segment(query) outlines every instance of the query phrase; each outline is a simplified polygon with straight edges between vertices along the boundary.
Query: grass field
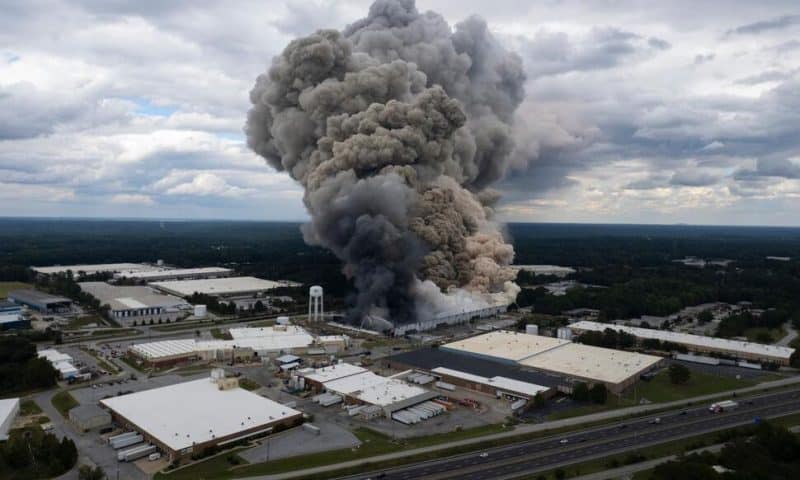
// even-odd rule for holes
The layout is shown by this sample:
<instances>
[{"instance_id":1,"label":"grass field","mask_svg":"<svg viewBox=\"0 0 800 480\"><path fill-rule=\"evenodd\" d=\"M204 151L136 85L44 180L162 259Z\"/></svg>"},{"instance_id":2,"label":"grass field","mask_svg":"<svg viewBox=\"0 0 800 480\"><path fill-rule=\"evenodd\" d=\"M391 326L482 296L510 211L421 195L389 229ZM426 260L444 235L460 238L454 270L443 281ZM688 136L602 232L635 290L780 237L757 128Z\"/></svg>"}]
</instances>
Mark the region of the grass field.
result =
<instances>
[{"instance_id":1,"label":"grass field","mask_svg":"<svg viewBox=\"0 0 800 480\"><path fill-rule=\"evenodd\" d=\"M8 292L13 290L27 288L32 288L32 285L26 283L18 282L0 282L0 298L5 298L8 296Z\"/></svg>"},{"instance_id":2,"label":"grass field","mask_svg":"<svg viewBox=\"0 0 800 480\"><path fill-rule=\"evenodd\" d=\"M97 315L88 315L77 318L70 321L66 328L69 329L77 329L85 327L91 324L95 324L98 326L104 326L105 324L103 319Z\"/></svg>"},{"instance_id":3,"label":"grass field","mask_svg":"<svg viewBox=\"0 0 800 480\"><path fill-rule=\"evenodd\" d=\"M745 330L744 335L749 341L761 343L773 343L783 338L787 333L785 329L779 328L753 327Z\"/></svg>"},{"instance_id":4,"label":"grass field","mask_svg":"<svg viewBox=\"0 0 800 480\"><path fill-rule=\"evenodd\" d=\"M244 389L249 391L253 391L261 388L261 385L254 381L248 378L243 377L239 379L239 386Z\"/></svg>"},{"instance_id":5,"label":"grass field","mask_svg":"<svg viewBox=\"0 0 800 480\"><path fill-rule=\"evenodd\" d=\"M752 386L757 382L745 380L738 380L734 378L725 376L716 376L692 369L690 381L683 385L675 385L670 382L669 375L665 369L648 382L639 382L634 390L628 391L621 398L610 394L605 405L586 405L567 410L557 412L547 417L551 420L568 418L637 405L642 398L654 403L662 403Z\"/></svg>"},{"instance_id":6,"label":"grass field","mask_svg":"<svg viewBox=\"0 0 800 480\"><path fill-rule=\"evenodd\" d=\"M35 401L29 399L23 400L20 404L20 415L25 416L30 415L34 415L42 413L41 409Z\"/></svg>"},{"instance_id":7,"label":"grass field","mask_svg":"<svg viewBox=\"0 0 800 480\"><path fill-rule=\"evenodd\" d=\"M68 391L62 391L53 396L51 400L52 405L60 412L63 417L68 418L68 412L73 408L80 405Z\"/></svg>"},{"instance_id":8,"label":"grass field","mask_svg":"<svg viewBox=\"0 0 800 480\"><path fill-rule=\"evenodd\" d=\"M209 331L213 338L223 340L232 340L232 337L229 332L221 330L220 328L213 328Z\"/></svg>"}]
</instances>

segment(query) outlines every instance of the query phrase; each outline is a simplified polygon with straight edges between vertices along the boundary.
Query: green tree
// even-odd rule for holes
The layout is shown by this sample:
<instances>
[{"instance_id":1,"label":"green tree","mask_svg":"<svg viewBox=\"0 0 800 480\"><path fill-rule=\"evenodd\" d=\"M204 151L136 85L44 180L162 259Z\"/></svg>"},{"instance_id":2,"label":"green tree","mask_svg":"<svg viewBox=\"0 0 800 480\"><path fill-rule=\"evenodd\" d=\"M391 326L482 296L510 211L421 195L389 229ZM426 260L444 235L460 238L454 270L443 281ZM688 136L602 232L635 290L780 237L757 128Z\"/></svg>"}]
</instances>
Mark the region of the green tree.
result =
<instances>
[{"instance_id":1,"label":"green tree","mask_svg":"<svg viewBox=\"0 0 800 480\"><path fill-rule=\"evenodd\" d=\"M607 399L607 389L605 385L601 383L596 383L591 389L589 393L592 402L599 404L604 404Z\"/></svg>"},{"instance_id":2,"label":"green tree","mask_svg":"<svg viewBox=\"0 0 800 480\"><path fill-rule=\"evenodd\" d=\"M691 372L685 365L674 363L669 366L668 372L670 379L671 383L677 385L681 385L686 383L690 380L691 376Z\"/></svg>"},{"instance_id":3,"label":"green tree","mask_svg":"<svg viewBox=\"0 0 800 480\"><path fill-rule=\"evenodd\" d=\"M701 324L706 324L712 321L713 319L713 314L711 310L703 310L697 317L698 323Z\"/></svg>"},{"instance_id":4,"label":"green tree","mask_svg":"<svg viewBox=\"0 0 800 480\"><path fill-rule=\"evenodd\" d=\"M572 398L577 401L588 401L590 397L589 396L589 389L586 383L583 382L579 382L574 385L572 394Z\"/></svg>"},{"instance_id":5,"label":"green tree","mask_svg":"<svg viewBox=\"0 0 800 480\"><path fill-rule=\"evenodd\" d=\"M106 475L104 471L101 467L97 466L93 468L87 465L83 465L79 468L78 475L79 480L102 480L106 479Z\"/></svg>"}]
</instances>

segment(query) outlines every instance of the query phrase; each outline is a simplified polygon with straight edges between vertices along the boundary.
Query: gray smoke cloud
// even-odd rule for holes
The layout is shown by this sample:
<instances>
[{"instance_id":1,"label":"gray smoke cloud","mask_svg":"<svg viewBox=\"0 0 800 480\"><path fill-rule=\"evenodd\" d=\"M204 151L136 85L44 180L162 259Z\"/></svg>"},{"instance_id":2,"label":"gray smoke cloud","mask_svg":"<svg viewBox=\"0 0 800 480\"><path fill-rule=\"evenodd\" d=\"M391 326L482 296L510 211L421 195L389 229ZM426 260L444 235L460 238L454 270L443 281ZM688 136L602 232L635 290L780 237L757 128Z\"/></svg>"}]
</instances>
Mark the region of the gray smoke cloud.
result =
<instances>
[{"instance_id":1,"label":"gray smoke cloud","mask_svg":"<svg viewBox=\"0 0 800 480\"><path fill-rule=\"evenodd\" d=\"M258 79L250 95L252 105L245 128L249 146L275 169L287 172L305 188L304 201L312 220L302 228L306 242L330 248L344 263L343 272L353 280L357 290L351 312L353 319L382 318L396 324L445 311L485 305L501 297L512 301L518 291L511 268L514 252L492 218L492 207L498 197L489 187L508 170L514 149L512 118L524 95L524 75L520 57L503 49L490 33L484 20L473 16L451 28L441 16L432 12L418 13L413 0L376 0L368 15L342 31L322 30L291 42Z\"/></svg>"}]
</instances>

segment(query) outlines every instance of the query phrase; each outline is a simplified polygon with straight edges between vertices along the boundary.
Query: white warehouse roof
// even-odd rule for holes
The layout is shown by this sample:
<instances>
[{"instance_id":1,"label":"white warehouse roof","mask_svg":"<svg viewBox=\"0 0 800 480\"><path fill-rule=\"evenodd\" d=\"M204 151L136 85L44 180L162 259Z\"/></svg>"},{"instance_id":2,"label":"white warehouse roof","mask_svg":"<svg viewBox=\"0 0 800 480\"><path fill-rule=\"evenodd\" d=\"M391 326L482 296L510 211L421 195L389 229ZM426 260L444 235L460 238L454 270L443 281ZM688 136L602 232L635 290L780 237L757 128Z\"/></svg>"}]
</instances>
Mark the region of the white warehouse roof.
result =
<instances>
[{"instance_id":1,"label":"white warehouse roof","mask_svg":"<svg viewBox=\"0 0 800 480\"><path fill-rule=\"evenodd\" d=\"M544 352L521 361L521 365L552 372L617 384L622 382L649 369L661 361L662 357L572 343Z\"/></svg>"},{"instance_id":2,"label":"white warehouse roof","mask_svg":"<svg viewBox=\"0 0 800 480\"><path fill-rule=\"evenodd\" d=\"M442 348L513 361L519 361L532 356L569 343L571 341L561 339L502 330L498 330L482 335L475 336L443 345Z\"/></svg>"},{"instance_id":3,"label":"white warehouse roof","mask_svg":"<svg viewBox=\"0 0 800 480\"><path fill-rule=\"evenodd\" d=\"M8 399L0 399L0 441L8 440L8 434L16 416L19 412L20 406L20 398L10 398Z\"/></svg>"},{"instance_id":4,"label":"white warehouse roof","mask_svg":"<svg viewBox=\"0 0 800 480\"><path fill-rule=\"evenodd\" d=\"M67 272L69 269L75 276L79 272L83 272L88 275L104 272L114 273L125 272L134 272L157 271L163 270L163 267L133 263L113 263L111 264L68 265L62 266L31 267L32 270L40 274L48 275Z\"/></svg>"},{"instance_id":5,"label":"white warehouse roof","mask_svg":"<svg viewBox=\"0 0 800 480\"><path fill-rule=\"evenodd\" d=\"M753 355L789 359L794 352L794 348L762 344L751 342L739 341L716 337L709 337L669 331L625 326L588 321L580 321L572 324L568 327L579 330L602 331L608 328L617 331L623 331L639 338L655 339L716 350L721 350L746 353Z\"/></svg>"},{"instance_id":6,"label":"white warehouse roof","mask_svg":"<svg viewBox=\"0 0 800 480\"><path fill-rule=\"evenodd\" d=\"M265 280L254 277L228 277L223 278L153 282L151 285L169 293L185 297L197 293L209 295L230 295L251 293L271 290L283 285L275 281Z\"/></svg>"},{"instance_id":7,"label":"white warehouse roof","mask_svg":"<svg viewBox=\"0 0 800 480\"><path fill-rule=\"evenodd\" d=\"M233 435L243 431L289 418L299 414L300 412L240 388L222 390L210 379L198 380L101 400L101 404L116 412L144 431L176 451L218 438Z\"/></svg>"},{"instance_id":8,"label":"white warehouse roof","mask_svg":"<svg viewBox=\"0 0 800 480\"><path fill-rule=\"evenodd\" d=\"M187 277L198 276L229 275L233 270L221 267L202 267L198 268L173 269L157 271L136 271L130 272L128 271L120 272L119 276L132 279L149 280L154 280Z\"/></svg>"},{"instance_id":9,"label":"white warehouse roof","mask_svg":"<svg viewBox=\"0 0 800 480\"><path fill-rule=\"evenodd\" d=\"M168 340L138 344L133 345L128 349L141 357L148 359L156 359L190 354L196 351L196 342L192 339L186 340Z\"/></svg>"},{"instance_id":10,"label":"white warehouse roof","mask_svg":"<svg viewBox=\"0 0 800 480\"><path fill-rule=\"evenodd\" d=\"M334 393L352 396L366 403L383 407L428 394L428 390L402 381L381 376L369 371L341 378L324 383L326 390Z\"/></svg>"},{"instance_id":11,"label":"white warehouse roof","mask_svg":"<svg viewBox=\"0 0 800 480\"><path fill-rule=\"evenodd\" d=\"M494 377L490 378L444 367L435 367L431 372L447 376L481 384L496 388L500 390L508 390L512 392L525 394L535 398L536 393L545 392L551 388L506 377Z\"/></svg>"},{"instance_id":12,"label":"white warehouse roof","mask_svg":"<svg viewBox=\"0 0 800 480\"><path fill-rule=\"evenodd\" d=\"M310 380L318 382L323 384L334 380L362 373L367 372L365 368L347 363L340 363L329 366L312 370L310 373L302 372L303 376Z\"/></svg>"}]
</instances>

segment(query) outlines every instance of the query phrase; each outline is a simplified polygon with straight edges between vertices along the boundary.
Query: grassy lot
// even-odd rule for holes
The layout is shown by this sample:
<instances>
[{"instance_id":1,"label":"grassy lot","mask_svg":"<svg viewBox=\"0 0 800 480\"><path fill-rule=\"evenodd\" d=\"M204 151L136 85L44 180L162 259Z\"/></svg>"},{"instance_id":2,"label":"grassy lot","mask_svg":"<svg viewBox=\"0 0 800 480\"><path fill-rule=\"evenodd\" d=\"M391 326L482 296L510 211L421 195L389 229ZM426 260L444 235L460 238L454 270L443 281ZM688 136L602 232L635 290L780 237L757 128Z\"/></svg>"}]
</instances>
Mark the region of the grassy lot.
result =
<instances>
[{"instance_id":1,"label":"grassy lot","mask_svg":"<svg viewBox=\"0 0 800 480\"><path fill-rule=\"evenodd\" d=\"M30 399L26 399L21 401L20 406L20 415L23 416L34 415L43 413L41 409L36 402Z\"/></svg>"},{"instance_id":2,"label":"grassy lot","mask_svg":"<svg viewBox=\"0 0 800 480\"><path fill-rule=\"evenodd\" d=\"M139 372L143 371L141 365L137 363L137 361L126 355L122 355L124 356L118 357L121 361L125 363L135 370Z\"/></svg>"},{"instance_id":3,"label":"grassy lot","mask_svg":"<svg viewBox=\"0 0 800 480\"><path fill-rule=\"evenodd\" d=\"M256 390L262 387L261 385L254 381L245 377L239 378L239 386L244 389L250 391Z\"/></svg>"},{"instance_id":4,"label":"grassy lot","mask_svg":"<svg viewBox=\"0 0 800 480\"><path fill-rule=\"evenodd\" d=\"M80 405L68 391L61 391L52 397L51 402L54 407L61 413L63 417L68 418L68 412L73 408Z\"/></svg>"},{"instance_id":5,"label":"grassy lot","mask_svg":"<svg viewBox=\"0 0 800 480\"><path fill-rule=\"evenodd\" d=\"M5 298L8 296L8 292L17 289L32 288L32 285L26 283L18 282L0 282L0 298Z\"/></svg>"},{"instance_id":6,"label":"grassy lot","mask_svg":"<svg viewBox=\"0 0 800 480\"><path fill-rule=\"evenodd\" d=\"M670 382L668 373L665 369L648 382L639 382L634 390L626 391L621 398L610 394L605 405L587 405L556 412L547 418L553 420L568 418L637 405L643 397L653 403L660 403L674 401L692 397L752 386L757 382L746 380L738 380L734 378L725 376L716 376L692 369L690 381L683 385L675 385Z\"/></svg>"},{"instance_id":7,"label":"grassy lot","mask_svg":"<svg viewBox=\"0 0 800 480\"><path fill-rule=\"evenodd\" d=\"M66 329L79 329L91 324L96 324L97 326L101 326L105 325L105 321L101 317L97 315L87 315L71 320L69 324L66 327Z\"/></svg>"}]
</instances>

